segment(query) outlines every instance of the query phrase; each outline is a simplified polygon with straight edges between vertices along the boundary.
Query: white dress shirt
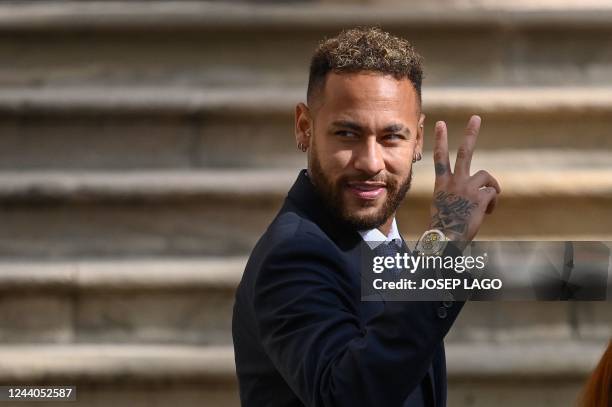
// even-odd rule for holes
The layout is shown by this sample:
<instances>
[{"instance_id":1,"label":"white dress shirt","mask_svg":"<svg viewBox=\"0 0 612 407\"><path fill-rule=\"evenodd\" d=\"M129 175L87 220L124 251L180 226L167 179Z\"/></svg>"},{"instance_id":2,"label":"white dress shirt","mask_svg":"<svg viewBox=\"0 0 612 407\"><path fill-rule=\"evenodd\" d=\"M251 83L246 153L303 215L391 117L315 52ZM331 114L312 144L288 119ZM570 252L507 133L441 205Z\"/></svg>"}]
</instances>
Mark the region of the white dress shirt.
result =
<instances>
[{"instance_id":1,"label":"white dress shirt","mask_svg":"<svg viewBox=\"0 0 612 407\"><path fill-rule=\"evenodd\" d=\"M383 242L395 241L398 246L401 246L402 238L398 230L395 217L394 217L389 234L386 237L378 228L374 228L369 230L364 230L358 231L364 241L367 242L371 249L373 249Z\"/></svg>"}]
</instances>

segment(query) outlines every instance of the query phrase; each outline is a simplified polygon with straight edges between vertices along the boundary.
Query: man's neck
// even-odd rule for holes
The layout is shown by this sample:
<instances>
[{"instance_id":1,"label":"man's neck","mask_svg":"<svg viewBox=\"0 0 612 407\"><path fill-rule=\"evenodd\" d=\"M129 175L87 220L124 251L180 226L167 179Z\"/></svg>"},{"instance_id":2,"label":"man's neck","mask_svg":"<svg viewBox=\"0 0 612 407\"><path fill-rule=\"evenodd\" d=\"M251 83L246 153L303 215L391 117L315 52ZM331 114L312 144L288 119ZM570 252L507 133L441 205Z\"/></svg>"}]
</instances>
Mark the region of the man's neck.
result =
<instances>
[{"instance_id":1,"label":"man's neck","mask_svg":"<svg viewBox=\"0 0 612 407\"><path fill-rule=\"evenodd\" d=\"M392 215L394 216L389 217L389 219L383 224L378 227L378 231L379 230L386 236L388 236L391 231L392 226L394 218L395 218L395 214Z\"/></svg>"}]
</instances>

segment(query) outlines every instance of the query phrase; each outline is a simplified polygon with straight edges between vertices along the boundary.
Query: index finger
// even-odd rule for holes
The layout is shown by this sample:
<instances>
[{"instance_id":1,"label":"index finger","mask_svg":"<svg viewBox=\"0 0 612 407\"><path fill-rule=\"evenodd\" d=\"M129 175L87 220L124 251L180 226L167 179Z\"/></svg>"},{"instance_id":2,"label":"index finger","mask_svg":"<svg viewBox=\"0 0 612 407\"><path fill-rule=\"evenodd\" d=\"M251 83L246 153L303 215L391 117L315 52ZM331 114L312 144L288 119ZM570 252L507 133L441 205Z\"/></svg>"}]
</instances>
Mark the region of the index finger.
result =
<instances>
[{"instance_id":1,"label":"index finger","mask_svg":"<svg viewBox=\"0 0 612 407\"><path fill-rule=\"evenodd\" d=\"M451 176L449 153L448 149L447 130L446 123L443 121L438 121L435 126L434 137L434 149L433 154L435 173L435 180L436 184L446 179Z\"/></svg>"},{"instance_id":2,"label":"index finger","mask_svg":"<svg viewBox=\"0 0 612 407\"><path fill-rule=\"evenodd\" d=\"M481 123L481 119L478 115L473 115L468 122L465 133L465 136L463 141L457 152L457 157L455 163L455 169L454 173L459 175L466 176L470 176L470 168L472 157Z\"/></svg>"}]
</instances>

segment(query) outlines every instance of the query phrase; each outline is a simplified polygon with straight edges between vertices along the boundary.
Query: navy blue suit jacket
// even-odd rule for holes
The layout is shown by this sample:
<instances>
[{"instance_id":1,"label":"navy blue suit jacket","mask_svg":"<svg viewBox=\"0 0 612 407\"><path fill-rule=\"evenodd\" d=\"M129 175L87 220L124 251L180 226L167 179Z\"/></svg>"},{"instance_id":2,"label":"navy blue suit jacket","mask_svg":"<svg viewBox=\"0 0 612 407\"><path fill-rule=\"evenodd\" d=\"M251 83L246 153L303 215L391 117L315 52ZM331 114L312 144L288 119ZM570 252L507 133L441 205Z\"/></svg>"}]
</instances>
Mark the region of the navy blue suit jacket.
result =
<instances>
[{"instance_id":1,"label":"navy blue suit jacket","mask_svg":"<svg viewBox=\"0 0 612 407\"><path fill-rule=\"evenodd\" d=\"M253 250L236 293L232 326L236 366L242 406L253 406L351 406L444 406L446 398L446 373L443 340L462 307L463 302L433 302L361 301L359 259L360 235L330 214L303 170L289 193L281 210Z\"/></svg>"}]
</instances>

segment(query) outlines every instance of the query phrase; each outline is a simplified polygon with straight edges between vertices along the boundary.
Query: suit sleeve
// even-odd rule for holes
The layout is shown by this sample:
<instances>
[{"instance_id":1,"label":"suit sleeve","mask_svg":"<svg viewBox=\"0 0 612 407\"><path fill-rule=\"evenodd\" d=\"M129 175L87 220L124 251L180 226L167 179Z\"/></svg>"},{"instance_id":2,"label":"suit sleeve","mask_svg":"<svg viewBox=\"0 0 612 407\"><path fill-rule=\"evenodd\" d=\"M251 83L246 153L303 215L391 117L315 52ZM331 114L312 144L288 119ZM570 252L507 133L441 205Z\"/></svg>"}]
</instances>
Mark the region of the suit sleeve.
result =
<instances>
[{"instance_id":1,"label":"suit sleeve","mask_svg":"<svg viewBox=\"0 0 612 407\"><path fill-rule=\"evenodd\" d=\"M350 287L342 264L334 257L335 250L322 237L307 235L291 239L276 248L264 262L255 283L253 304L261 341L266 352L287 383L306 406L399 406L418 385L426 373L436 348L451 327L463 303L457 302L445 312L445 318L437 316L441 302L388 302L384 304L384 310L368 321L360 321L358 314L359 292L355 293L355 287Z\"/></svg>"}]
</instances>

